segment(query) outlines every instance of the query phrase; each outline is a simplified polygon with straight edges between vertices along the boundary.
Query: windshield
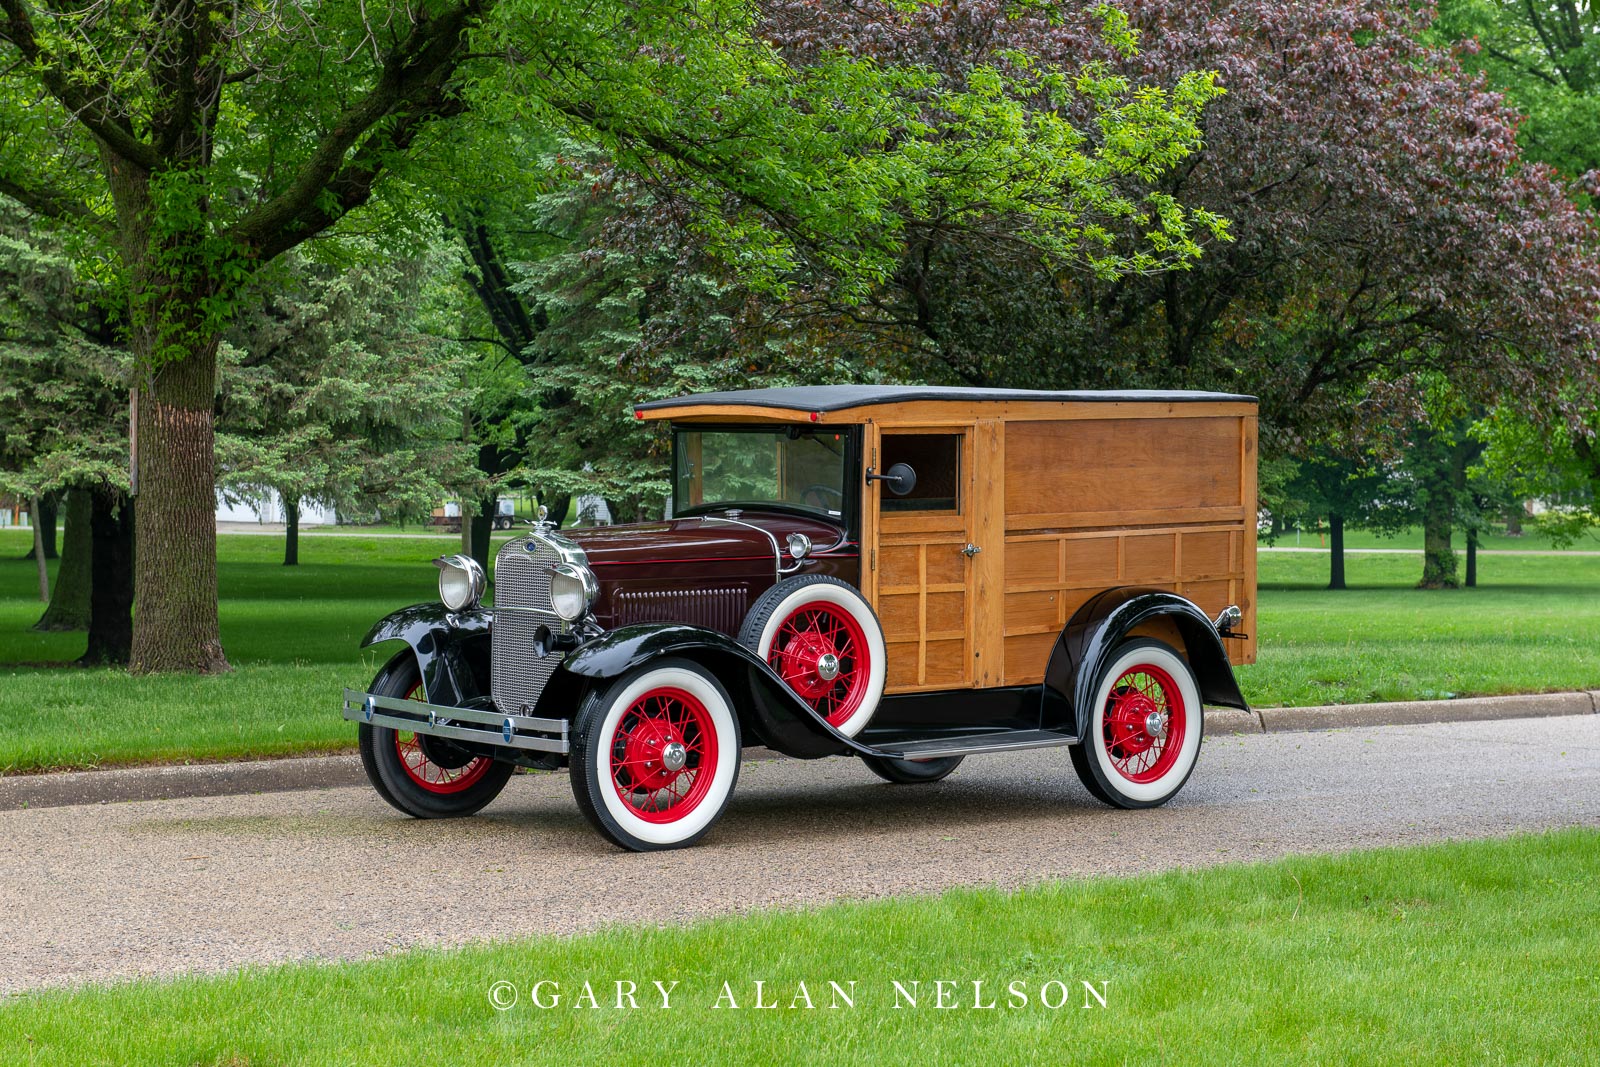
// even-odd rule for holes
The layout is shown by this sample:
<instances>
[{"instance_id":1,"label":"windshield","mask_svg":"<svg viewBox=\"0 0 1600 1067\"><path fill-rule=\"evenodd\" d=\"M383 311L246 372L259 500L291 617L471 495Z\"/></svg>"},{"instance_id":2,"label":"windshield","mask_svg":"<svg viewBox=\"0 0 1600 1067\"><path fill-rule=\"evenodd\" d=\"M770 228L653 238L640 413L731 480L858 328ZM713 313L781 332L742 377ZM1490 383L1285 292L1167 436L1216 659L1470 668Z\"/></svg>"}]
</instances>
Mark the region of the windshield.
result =
<instances>
[{"instance_id":1,"label":"windshield","mask_svg":"<svg viewBox=\"0 0 1600 1067\"><path fill-rule=\"evenodd\" d=\"M797 427L782 429L697 430L681 429L676 432L673 497L675 514L732 506L754 507L776 504L834 518L842 516L844 504L846 435L837 431L820 432Z\"/></svg>"}]
</instances>

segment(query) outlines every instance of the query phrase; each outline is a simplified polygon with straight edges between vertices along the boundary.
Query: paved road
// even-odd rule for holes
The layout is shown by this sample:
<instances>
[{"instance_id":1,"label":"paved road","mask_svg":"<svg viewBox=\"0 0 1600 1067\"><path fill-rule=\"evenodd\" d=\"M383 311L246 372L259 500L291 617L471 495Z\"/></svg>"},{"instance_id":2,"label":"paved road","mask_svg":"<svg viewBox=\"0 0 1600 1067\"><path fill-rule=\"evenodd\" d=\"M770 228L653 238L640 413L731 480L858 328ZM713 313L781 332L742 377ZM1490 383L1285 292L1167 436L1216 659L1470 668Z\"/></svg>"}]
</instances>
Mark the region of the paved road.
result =
<instances>
[{"instance_id":1,"label":"paved road","mask_svg":"<svg viewBox=\"0 0 1600 1067\"><path fill-rule=\"evenodd\" d=\"M589 929L605 923L675 923L711 913L982 884L1012 886L1050 876L1130 872L1570 825L1600 825L1600 716L1215 737L1207 741L1197 774L1171 806L1150 812L1117 812L1096 805L1078 786L1062 751L973 758L946 783L890 788L850 759L747 763L728 815L702 847L668 854L626 855L602 843L580 818L563 775L521 776L483 815L467 821L422 823L401 818L365 788L0 812L0 910L8 927L0 945L0 991L134 975L222 969L245 962L356 957L412 946Z\"/></svg>"}]
</instances>

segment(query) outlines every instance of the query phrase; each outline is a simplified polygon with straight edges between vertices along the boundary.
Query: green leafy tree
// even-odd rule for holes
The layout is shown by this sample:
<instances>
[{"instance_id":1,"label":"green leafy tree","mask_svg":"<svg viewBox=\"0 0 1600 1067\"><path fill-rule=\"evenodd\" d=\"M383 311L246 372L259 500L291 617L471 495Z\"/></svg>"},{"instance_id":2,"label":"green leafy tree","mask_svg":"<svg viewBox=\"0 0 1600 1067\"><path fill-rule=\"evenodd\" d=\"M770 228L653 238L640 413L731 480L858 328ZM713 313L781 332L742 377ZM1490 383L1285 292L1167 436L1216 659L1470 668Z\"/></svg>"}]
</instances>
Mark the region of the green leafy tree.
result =
<instances>
[{"instance_id":1,"label":"green leafy tree","mask_svg":"<svg viewBox=\"0 0 1600 1067\"><path fill-rule=\"evenodd\" d=\"M127 662L131 639L132 571L132 506L127 497L127 378L131 362L109 321L92 300L93 286L77 276L62 240L24 212L0 202L0 490L35 499L69 489L67 542L50 604L38 625L40 629L88 629L87 662Z\"/></svg>"},{"instance_id":2,"label":"green leafy tree","mask_svg":"<svg viewBox=\"0 0 1600 1067\"><path fill-rule=\"evenodd\" d=\"M213 430L218 345L252 275L264 264L360 210L371 227L392 234L408 227L407 198L419 169L449 170L453 153L473 131L502 144L504 127L563 129L632 169L677 177L709 246L763 284L780 290L794 271L815 268L837 275L842 293L863 294L897 265L907 218L968 219L1001 210L1020 219L1019 238L1108 276L1184 264L1200 252L1194 233L1221 229L1216 215L1190 212L1150 183L1200 144L1199 112L1218 92L1211 74L1190 74L1164 89L1139 86L1101 64L1066 72L1013 55L954 84L936 70L831 54L802 68L756 35L757 5L747 0L651 0L572 5L523 0L434 0L259 8L186 0L85 11L24 0L0 0L0 191L94 240L125 311L136 367L137 616L133 669L226 670L216 615ZM1093 110L1092 126L1028 108L1038 97L1084 99ZM1112 48L1132 50L1125 23L1109 12L1101 18Z\"/></svg>"},{"instance_id":3,"label":"green leafy tree","mask_svg":"<svg viewBox=\"0 0 1600 1067\"><path fill-rule=\"evenodd\" d=\"M425 331L440 312L442 258L367 262L345 267L314 264L292 254L260 279L261 302L236 318L221 347L222 385L217 441L219 485L231 494L247 498L274 489L283 503L286 520L285 565L297 565L300 504L309 499L351 514L376 512L404 519L425 516L439 498L469 488L475 480L461 431L461 413L472 401L464 385L468 358L457 345Z\"/></svg>"}]
</instances>

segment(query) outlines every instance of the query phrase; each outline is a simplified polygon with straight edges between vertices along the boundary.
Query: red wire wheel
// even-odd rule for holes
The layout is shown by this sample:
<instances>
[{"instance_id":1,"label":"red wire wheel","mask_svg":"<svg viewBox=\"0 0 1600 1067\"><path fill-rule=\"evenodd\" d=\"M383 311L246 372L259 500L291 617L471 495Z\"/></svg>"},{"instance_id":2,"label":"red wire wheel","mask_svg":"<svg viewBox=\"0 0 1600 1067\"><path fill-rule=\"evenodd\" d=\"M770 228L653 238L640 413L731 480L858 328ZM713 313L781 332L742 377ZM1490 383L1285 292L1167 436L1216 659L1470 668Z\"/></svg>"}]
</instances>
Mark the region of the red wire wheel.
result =
<instances>
[{"instance_id":1,"label":"red wire wheel","mask_svg":"<svg viewBox=\"0 0 1600 1067\"><path fill-rule=\"evenodd\" d=\"M1184 746L1187 718L1184 695L1171 674L1154 664L1139 663L1125 670L1111 687L1103 717L1102 742L1112 767L1128 781L1141 784L1159 781L1172 770Z\"/></svg>"},{"instance_id":2,"label":"red wire wheel","mask_svg":"<svg viewBox=\"0 0 1600 1067\"><path fill-rule=\"evenodd\" d=\"M414 784L427 792L439 795L450 795L465 791L482 780L494 764L494 760L484 757L472 757L466 762L452 767L438 761L425 745L423 738L413 732L395 730L394 743L401 769ZM420 682L407 691L406 699L416 699L422 688Z\"/></svg>"},{"instance_id":3,"label":"red wire wheel","mask_svg":"<svg viewBox=\"0 0 1600 1067\"><path fill-rule=\"evenodd\" d=\"M798 606L782 621L773 639L768 663L800 697L837 727L848 721L861 706L870 686L871 653L865 632L855 617L838 605L825 601L815 601Z\"/></svg>"},{"instance_id":4,"label":"red wire wheel","mask_svg":"<svg viewBox=\"0 0 1600 1067\"><path fill-rule=\"evenodd\" d=\"M628 707L618 723L609 750L609 778L619 797L637 818L654 824L672 823L689 815L703 801L713 782L718 761L717 732L708 708L694 695L678 687L660 687L645 692Z\"/></svg>"}]
</instances>

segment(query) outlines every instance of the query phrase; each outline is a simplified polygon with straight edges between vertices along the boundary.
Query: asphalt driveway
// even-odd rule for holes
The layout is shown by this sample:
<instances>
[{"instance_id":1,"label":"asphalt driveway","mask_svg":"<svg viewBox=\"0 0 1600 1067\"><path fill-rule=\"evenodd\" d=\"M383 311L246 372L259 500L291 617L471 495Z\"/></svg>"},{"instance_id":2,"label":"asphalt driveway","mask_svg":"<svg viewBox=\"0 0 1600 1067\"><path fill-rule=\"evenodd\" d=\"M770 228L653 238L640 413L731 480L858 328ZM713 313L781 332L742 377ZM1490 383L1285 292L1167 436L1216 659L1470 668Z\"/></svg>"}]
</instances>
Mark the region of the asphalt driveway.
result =
<instances>
[{"instance_id":1,"label":"asphalt driveway","mask_svg":"<svg viewBox=\"0 0 1600 1067\"><path fill-rule=\"evenodd\" d=\"M1012 886L1048 877L1131 872L1572 825L1600 825L1600 716L1566 717L1225 736L1208 738L1193 780L1172 804L1154 811L1118 812L1099 806L1081 789L1061 749L972 758L948 780L931 786L887 786L851 759L748 762L727 815L702 845L686 851L634 856L611 848L581 820L564 775L519 776L481 816L463 821L419 822L403 818L365 787L0 811L0 910L8 927L0 945L0 991L138 975L221 970L245 963L311 958L353 958L405 948L541 933L571 933L613 923L675 923L717 913L982 884Z\"/></svg>"}]
</instances>

